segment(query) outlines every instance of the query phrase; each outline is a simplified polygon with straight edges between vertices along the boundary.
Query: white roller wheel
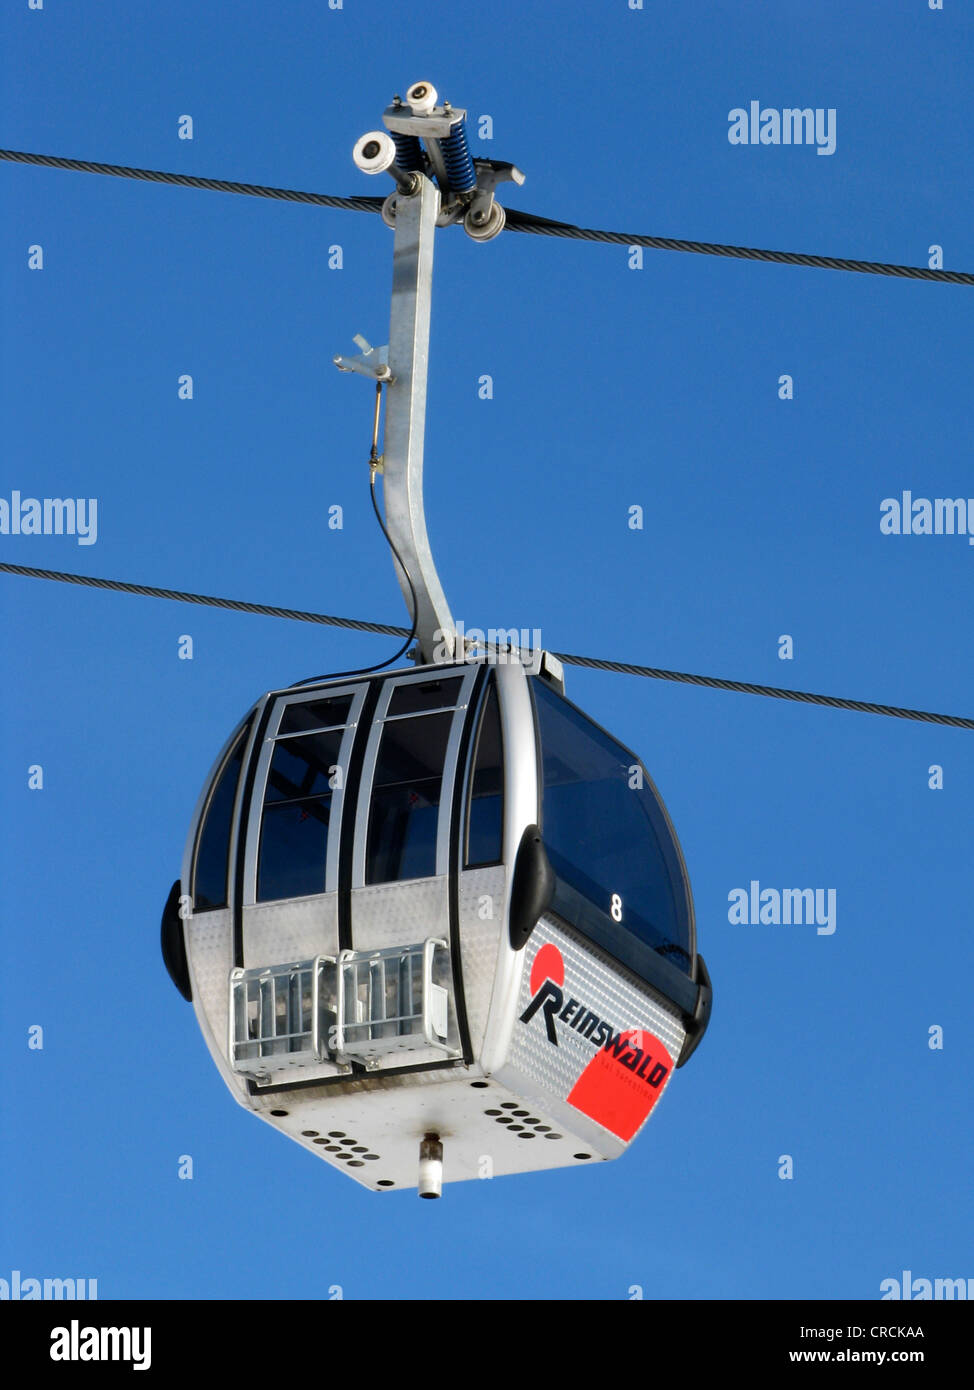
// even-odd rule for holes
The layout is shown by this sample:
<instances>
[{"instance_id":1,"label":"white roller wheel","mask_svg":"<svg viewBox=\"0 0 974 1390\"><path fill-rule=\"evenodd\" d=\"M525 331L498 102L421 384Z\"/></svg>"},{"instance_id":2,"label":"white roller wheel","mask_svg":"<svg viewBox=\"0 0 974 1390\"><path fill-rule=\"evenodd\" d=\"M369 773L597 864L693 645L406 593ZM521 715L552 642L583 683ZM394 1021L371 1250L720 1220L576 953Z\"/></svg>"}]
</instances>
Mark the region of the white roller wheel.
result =
<instances>
[{"instance_id":1,"label":"white roller wheel","mask_svg":"<svg viewBox=\"0 0 974 1390\"><path fill-rule=\"evenodd\" d=\"M377 174L388 170L396 158L396 146L388 134L383 131L371 131L359 138L353 149L353 159L357 167L362 171L369 174Z\"/></svg>"},{"instance_id":2,"label":"white roller wheel","mask_svg":"<svg viewBox=\"0 0 974 1390\"><path fill-rule=\"evenodd\" d=\"M504 208L495 201L485 222L480 223L473 220L473 214L469 212L465 215L463 223L464 229L471 238L478 241L487 241L497 236L504 228L506 224L506 214Z\"/></svg>"},{"instance_id":3,"label":"white roller wheel","mask_svg":"<svg viewBox=\"0 0 974 1390\"><path fill-rule=\"evenodd\" d=\"M436 90L429 81L420 81L413 84L406 93L406 101L415 114L427 114L435 108L438 98Z\"/></svg>"}]
</instances>

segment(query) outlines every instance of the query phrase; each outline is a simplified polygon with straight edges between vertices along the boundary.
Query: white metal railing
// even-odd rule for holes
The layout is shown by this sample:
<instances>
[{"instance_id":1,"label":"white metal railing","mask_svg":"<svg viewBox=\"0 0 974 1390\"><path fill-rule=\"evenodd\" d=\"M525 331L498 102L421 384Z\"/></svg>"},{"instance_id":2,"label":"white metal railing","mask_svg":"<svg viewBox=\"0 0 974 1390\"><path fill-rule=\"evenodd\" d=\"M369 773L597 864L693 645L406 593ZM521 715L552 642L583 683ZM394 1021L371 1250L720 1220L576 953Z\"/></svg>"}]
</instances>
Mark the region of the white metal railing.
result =
<instances>
[{"instance_id":1,"label":"white metal railing","mask_svg":"<svg viewBox=\"0 0 974 1390\"><path fill-rule=\"evenodd\" d=\"M347 1057L372 1063L381 1056L431 1047L447 1051L449 989L436 981L447 978L449 956L446 941L432 938L420 944L368 952L342 951L337 960L338 984L335 1050L340 1060Z\"/></svg>"},{"instance_id":2,"label":"white metal railing","mask_svg":"<svg viewBox=\"0 0 974 1390\"><path fill-rule=\"evenodd\" d=\"M307 961L251 969L235 968L230 974L229 1056L233 1070L260 1075L327 1060L328 1033L334 1022L335 957L319 956Z\"/></svg>"},{"instance_id":3,"label":"white metal railing","mask_svg":"<svg viewBox=\"0 0 974 1390\"><path fill-rule=\"evenodd\" d=\"M447 1043L449 1028L449 983L449 954L446 941L432 938L418 944L369 952L342 951L337 957L321 956L295 963L247 969L239 967L230 971L229 1030L229 1058L233 1070L260 1078L288 1069L330 1062L346 1065L354 1059L374 1068L380 1057L432 1048L451 1054L455 1051Z\"/></svg>"}]
</instances>

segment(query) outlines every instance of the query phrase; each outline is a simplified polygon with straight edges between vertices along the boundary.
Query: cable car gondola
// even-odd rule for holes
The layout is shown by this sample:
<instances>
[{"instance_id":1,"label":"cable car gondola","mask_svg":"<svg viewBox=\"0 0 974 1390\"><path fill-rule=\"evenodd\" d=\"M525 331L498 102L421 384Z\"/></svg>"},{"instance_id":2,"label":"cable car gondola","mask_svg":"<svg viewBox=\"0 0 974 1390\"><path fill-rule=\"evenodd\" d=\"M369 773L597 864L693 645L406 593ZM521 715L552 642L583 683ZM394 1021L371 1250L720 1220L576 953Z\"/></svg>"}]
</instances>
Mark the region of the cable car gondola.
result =
<instances>
[{"instance_id":1,"label":"cable car gondola","mask_svg":"<svg viewBox=\"0 0 974 1390\"><path fill-rule=\"evenodd\" d=\"M418 83L385 113L392 139L373 131L355 146L359 167L392 170L398 186L385 208L396 231L390 345L337 363L378 383L371 477L383 470L387 532L417 639L417 665L306 681L264 694L231 735L210 773L196 808L181 870L162 915L163 954L170 976L190 1001L216 1065L239 1102L374 1191L414 1188L431 1198L449 1181L582 1164L622 1154L701 1039L710 1014L711 985L696 943L692 898L682 852L662 800L638 757L565 697L561 665L550 653L463 643L453 623L433 567L422 509L422 441L434 226L458 220L480 241L504 224L492 197L498 177L522 178L512 167L464 158L463 113L437 103L431 84ZM380 390L386 397L384 453L376 455Z\"/></svg>"}]
</instances>

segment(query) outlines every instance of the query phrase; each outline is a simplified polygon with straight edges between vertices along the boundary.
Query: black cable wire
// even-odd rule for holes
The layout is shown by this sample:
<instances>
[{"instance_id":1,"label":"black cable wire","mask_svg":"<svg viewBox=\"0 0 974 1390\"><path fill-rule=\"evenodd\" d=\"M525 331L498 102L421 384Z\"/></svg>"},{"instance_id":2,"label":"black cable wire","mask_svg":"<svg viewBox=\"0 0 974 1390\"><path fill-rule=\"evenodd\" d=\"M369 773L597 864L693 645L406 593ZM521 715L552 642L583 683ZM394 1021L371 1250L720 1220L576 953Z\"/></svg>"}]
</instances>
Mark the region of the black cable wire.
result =
<instances>
[{"instance_id":1,"label":"black cable wire","mask_svg":"<svg viewBox=\"0 0 974 1390\"><path fill-rule=\"evenodd\" d=\"M379 197L341 197L253 184L89 161L10 150L0 150L0 159L9 161L162 183L304 203L340 209L379 212L384 200Z\"/></svg>"},{"instance_id":2,"label":"black cable wire","mask_svg":"<svg viewBox=\"0 0 974 1390\"><path fill-rule=\"evenodd\" d=\"M370 493L374 513L385 538L408 583L411 598L412 624L405 641L392 657L381 663L370 667L307 678L293 684L297 685L313 684L321 681L374 673L391 665L405 655L416 634L418 619L418 603L414 585L398 550L392 540L378 508L375 490L375 473L373 470L370 481Z\"/></svg>"},{"instance_id":3,"label":"black cable wire","mask_svg":"<svg viewBox=\"0 0 974 1390\"><path fill-rule=\"evenodd\" d=\"M974 729L974 718L934 713L901 707L725 679L562 653L553 653L566 664L588 668L694 685L708 688L752 694L839 709L876 714L922 722L935 723L951 727Z\"/></svg>"},{"instance_id":4,"label":"black cable wire","mask_svg":"<svg viewBox=\"0 0 974 1390\"><path fill-rule=\"evenodd\" d=\"M507 227L516 231L573 239L627 245L803 266L969 285L974 285L974 273L802 253L770 250L732 245L581 228L523 212L507 210Z\"/></svg>"},{"instance_id":5,"label":"black cable wire","mask_svg":"<svg viewBox=\"0 0 974 1390\"><path fill-rule=\"evenodd\" d=\"M296 682L295 685L306 685L329 679L336 679L363 674L370 674L388 667L405 654L416 634L418 619L418 600L412 579L398 549L394 544L379 509L376 495L375 482L382 460L378 452L378 442L382 401L382 381L376 380L372 437L368 463L370 471L370 495L373 512L385 539L408 584L412 617L411 629L403 645L387 660L359 671L342 671L333 676L321 675Z\"/></svg>"},{"instance_id":6,"label":"black cable wire","mask_svg":"<svg viewBox=\"0 0 974 1390\"><path fill-rule=\"evenodd\" d=\"M313 623L341 628L402 637L408 631L400 626L355 620L310 612L161 588L0 562L0 572L69 583L83 586L135 594L260 615Z\"/></svg>"},{"instance_id":7,"label":"black cable wire","mask_svg":"<svg viewBox=\"0 0 974 1390\"><path fill-rule=\"evenodd\" d=\"M554 652L554 656L567 665L775 698L834 708L974 730L974 718L932 712L713 677L571 654ZM0 562L0 573L40 578L257 614L389 635L406 636L407 629L400 627L233 600ZM415 634L415 622L400 653L375 670L389 664L405 651ZM359 670L340 675L355 675L364 673ZM334 678L330 675L315 680Z\"/></svg>"},{"instance_id":8,"label":"black cable wire","mask_svg":"<svg viewBox=\"0 0 974 1390\"><path fill-rule=\"evenodd\" d=\"M509 230L531 234L794 265L974 286L974 273L800 253L584 228L521 211L506 209L506 225ZM380 197L343 197L89 161L0 149L0 160L60 168L310 204L339 209L379 212L385 200Z\"/></svg>"}]
</instances>

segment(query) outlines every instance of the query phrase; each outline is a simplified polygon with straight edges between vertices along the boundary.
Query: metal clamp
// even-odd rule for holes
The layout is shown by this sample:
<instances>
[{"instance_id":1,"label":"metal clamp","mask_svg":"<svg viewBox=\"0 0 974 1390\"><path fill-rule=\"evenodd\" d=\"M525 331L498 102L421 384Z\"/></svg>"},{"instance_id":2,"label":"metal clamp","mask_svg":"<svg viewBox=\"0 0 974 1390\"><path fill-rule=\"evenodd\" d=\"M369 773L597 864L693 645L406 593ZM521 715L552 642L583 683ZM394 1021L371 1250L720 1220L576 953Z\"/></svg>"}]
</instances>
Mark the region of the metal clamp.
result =
<instances>
[{"instance_id":1,"label":"metal clamp","mask_svg":"<svg viewBox=\"0 0 974 1390\"><path fill-rule=\"evenodd\" d=\"M477 176L477 186L463 219L464 229L471 238L481 241L492 239L502 231L506 222L506 214L503 207L494 201L495 189L499 183L510 181L519 186L525 182L525 174L514 164L490 160L475 160L474 165Z\"/></svg>"},{"instance_id":2,"label":"metal clamp","mask_svg":"<svg viewBox=\"0 0 974 1390\"><path fill-rule=\"evenodd\" d=\"M339 370L354 372L374 379L381 382L391 383L394 379L388 361L388 345L377 348L372 347L364 336L358 334L352 339L362 350L360 354L350 357L337 355L332 359Z\"/></svg>"}]
</instances>

